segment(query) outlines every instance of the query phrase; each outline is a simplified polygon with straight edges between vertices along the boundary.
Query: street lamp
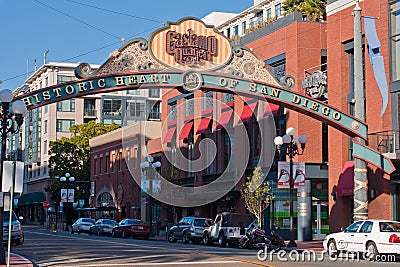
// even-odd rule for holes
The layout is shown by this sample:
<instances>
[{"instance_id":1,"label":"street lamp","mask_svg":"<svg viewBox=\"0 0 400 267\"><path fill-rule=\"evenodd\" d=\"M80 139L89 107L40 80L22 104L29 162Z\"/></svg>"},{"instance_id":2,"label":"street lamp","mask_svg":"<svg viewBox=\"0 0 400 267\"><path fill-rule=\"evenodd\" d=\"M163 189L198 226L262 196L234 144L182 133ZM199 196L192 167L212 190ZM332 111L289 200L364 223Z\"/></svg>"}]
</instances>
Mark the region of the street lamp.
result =
<instances>
[{"instance_id":1,"label":"street lamp","mask_svg":"<svg viewBox=\"0 0 400 267\"><path fill-rule=\"evenodd\" d=\"M68 205L66 205L64 213L65 213L65 218L66 224L65 231L69 231L68 224L70 222L69 206L69 202L74 202L74 189L70 189L70 183L74 182L75 180L75 178L69 175L71 174L67 172L66 174L65 172L65 176L60 177L60 181L63 182L67 182L67 188L65 189L61 189L61 198L60 205L65 202Z\"/></svg>"},{"instance_id":2,"label":"street lamp","mask_svg":"<svg viewBox=\"0 0 400 267\"><path fill-rule=\"evenodd\" d=\"M277 147L278 151L283 153L288 156L290 160L289 180L289 184L290 192L289 190L290 198L290 240L287 247L297 247L295 242L294 221L293 204L294 206L294 191L293 168L293 157L297 155L302 155L304 151L307 140L307 137L304 135L299 136L298 138L294 137L296 131L293 127L289 127L286 131L286 135L282 136L275 136L274 142ZM298 143L301 145L299 150Z\"/></svg>"},{"instance_id":3,"label":"street lamp","mask_svg":"<svg viewBox=\"0 0 400 267\"><path fill-rule=\"evenodd\" d=\"M152 176L156 173L155 169L161 167L161 162L157 161L158 162L154 162L154 158L152 156L148 156L145 161L140 164L140 166L144 175L147 179L148 173L150 177L150 182L149 189L150 195L148 192L147 197L148 201L147 201L149 208L149 214L151 236L153 233L153 211L152 213L153 205L153 199L151 195L153 192L153 181Z\"/></svg>"},{"instance_id":4,"label":"street lamp","mask_svg":"<svg viewBox=\"0 0 400 267\"><path fill-rule=\"evenodd\" d=\"M3 164L6 158L6 150L7 134L10 133L15 134L19 132L20 128L23 123L24 116L27 112L27 108L24 102L20 100L16 100L11 104L13 99L13 95L12 91L8 89L3 89L5 90L0 91L1 123L1 151L0 162L0 185L2 185L3 168ZM3 240L3 232L4 212L4 208L3 204L0 207L0 239L2 243ZM3 246L1 243L0 249L0 265L6 265L5 255L5 251ZM3 197L3 193L1 193L1 203L3 203ZM10 104L11 106L11 112L10 109Z\"/></svg>"}]
</instances>

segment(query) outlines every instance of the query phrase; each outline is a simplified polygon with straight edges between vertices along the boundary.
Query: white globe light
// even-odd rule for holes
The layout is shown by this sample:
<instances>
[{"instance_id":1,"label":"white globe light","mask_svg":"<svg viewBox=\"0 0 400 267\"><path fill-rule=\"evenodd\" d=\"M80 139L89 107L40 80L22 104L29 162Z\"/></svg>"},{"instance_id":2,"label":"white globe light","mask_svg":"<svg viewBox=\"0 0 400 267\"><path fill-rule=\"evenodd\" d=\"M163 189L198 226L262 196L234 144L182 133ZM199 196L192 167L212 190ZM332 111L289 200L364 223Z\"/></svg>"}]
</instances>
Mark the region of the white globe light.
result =
<instances>
[{"instance_id":1,"label":"white globe light","mask_svg":"<svg viewBox=\"0 0 400 267\"><path fill-rule=\"evenodd\" d=\"M142 162L140 165L140 166L143 170L143 168L148 168L149 166L149 162L145 161L146 162Z\"/></svg>"},{"instance_id":2,"label":"white globe light","mask_svg":"<svg viewBox=\"0 0 400 267\"><path fill-rule=\"evenodd\" d=\"M161 167L161 162L157 162L159 161L155 162L151 165L155 168L157 168Z\"/></svg>"},{"instance_id":3,"label":"white globe light","mask_svg":"<svg viewBox=\"0 0 400 267\"><path fill-rule=\"evenodd\" d=\"M148 163L149 161L150 163L154 161L154 158L152 156L148 156L147 159Z\"/></svg>"},{"instance_id":4,"label":"white globe light","mask_svg":"<svg viewBox=\"0 0 400 267\"><path fill-rule=\"evenodd\" d=\"M282 145L283 143L283 138L280 136L276 136L274 140L275 145Z\"/></svg>"},{"instance_id":5,"label":"white globe light","mask_svg":"<svg viewBox=\"0 0 400 267\"><path fill-rule=\"evenodd\" d=\"M66 180L66 177L60 177L60 181L63 182L67 181Z\"/></svg>"},{"instance_id":6,"label":"white globe light","mask_svg":"<svg viewBox=\"0 0 400 267\"><path fill-rule=\"evenodd\" d=\"M12 103L12 113L16 114L20 114L25 115L27 111L27 108L25 104L22 100L17 100Z\"/></svg>"},{"instance_id":7,"label":"white globe light","mask_svg":"<svg viewBox=\"0 0 400 267\"><path fill-rule=\"evenodd\" d=\"M294 136L296 132L296 131L293 127L289 127L288 129L287 127L286 134L290 136Z\"/></svg>"},{"instance_id":8,"label":"white globe light","mask_svg":"<svg viewBox=\"0 0 400 267\"><path fill-rule=\"evenodd\" d=\"M75 177L70 177L69 180L70 182L74 182L75 181Z\"/></svg>"},{"instance_id":9,"label":"white globe light","mask_svg":"<svg viewBox=\"0 0 400 267\"><path fill-rule=\"evenodd\" d=\"M11 90L9 89L2 89L4 90L0 91L0 101L6 103L10 103L13 99L13 94Z\"/></svg>"},{"instance_id":10,"label":"white globe light","mask_svg":"<svg viewBox=\"0 0 400 267\"><path fill-rule=\"evenodd\" d=\"M288 144L292 141L292 140L291 136L287 135L285 135L281 138L283 139L283 143Z\"/></svg>"},{"instance_id":11,"label":"white globe light","mask_svg":"<svg viewBox=\"0 0 400 267\"><path fill-rule=\"evenodd\" d=\"M300 144L305 144L307 141L307 137L304 135L300 135L302 136L299 136L298 140Z\"/></svg>"},{"instance_id":12,"label":"white globe light","mask_svg":"<svg viewBox=\"0 0 400 267\"><path fill-rule=\"evenodd\" d=\"M67 172L65 175L66 178L69 178L70 177L70 173Z\"/></svg>"}]
</instances>

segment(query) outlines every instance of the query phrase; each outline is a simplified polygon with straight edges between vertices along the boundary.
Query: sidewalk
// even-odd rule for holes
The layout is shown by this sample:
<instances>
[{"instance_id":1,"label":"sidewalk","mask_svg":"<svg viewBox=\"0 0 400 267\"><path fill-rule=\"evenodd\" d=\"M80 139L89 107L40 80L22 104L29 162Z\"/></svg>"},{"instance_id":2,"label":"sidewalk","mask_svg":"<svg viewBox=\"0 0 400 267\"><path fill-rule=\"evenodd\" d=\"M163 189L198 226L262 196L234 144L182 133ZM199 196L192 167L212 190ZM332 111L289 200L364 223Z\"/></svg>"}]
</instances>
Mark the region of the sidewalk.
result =
<instances>
[{"instance_id":1,"label":"sidewalk","mask_svg":"<svg viewBox=\"0 0 400 267\"><path fill-rule=\"evenodd\" d=\"M10 262L10 266L15 267L35 267L38 266L31 261L19 255L13 253L9 254L11 255ZM8 259L7 259L8 257L6 255L6 263ZM1 266L8 266L6 265L0 265Z\"/></svg>"}]
</instances>

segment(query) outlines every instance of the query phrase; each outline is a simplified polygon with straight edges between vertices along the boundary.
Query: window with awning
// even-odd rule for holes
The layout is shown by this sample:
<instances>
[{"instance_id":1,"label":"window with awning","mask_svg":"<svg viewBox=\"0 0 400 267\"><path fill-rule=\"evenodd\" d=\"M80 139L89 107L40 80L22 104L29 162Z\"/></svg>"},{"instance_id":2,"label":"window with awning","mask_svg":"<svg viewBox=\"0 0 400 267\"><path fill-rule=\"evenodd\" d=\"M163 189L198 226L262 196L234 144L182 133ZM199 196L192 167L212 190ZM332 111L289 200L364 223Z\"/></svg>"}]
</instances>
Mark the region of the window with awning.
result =
<instances>
[{"instance_id":1,"label":"window with awning","mask_svg":"<svg viewBox=\"0 0 400 267\"><path fill-rule=\"evenodd\" d=\"M189 135L193 127L193 121L190 122L185 124L183 127L179 137L180 140L187 138L188 138Z\"/></svg>"}]
</instances>

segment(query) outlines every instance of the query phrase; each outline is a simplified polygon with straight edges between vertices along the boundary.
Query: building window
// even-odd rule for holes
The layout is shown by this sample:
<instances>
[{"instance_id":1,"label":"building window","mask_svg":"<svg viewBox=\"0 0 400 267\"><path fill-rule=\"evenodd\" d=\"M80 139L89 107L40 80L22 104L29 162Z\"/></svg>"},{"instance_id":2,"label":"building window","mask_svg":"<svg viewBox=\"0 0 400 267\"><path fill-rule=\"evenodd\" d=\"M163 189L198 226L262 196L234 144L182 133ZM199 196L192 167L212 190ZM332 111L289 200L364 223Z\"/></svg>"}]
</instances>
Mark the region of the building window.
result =
<instances>
[{"instance_id":1,"label":"building window","mask_svg":"<svg viewBox=\"0 0 400 267\"><path fill-rule=\"evenodd\" d=\"M256 15L257 19L257 22L259 25L263 23L263 11L261 11L257 13Z\"/></svg>"},{"instance_id":2,"label":"building window","mask_svg":"<svg viewBox=\"0 0 400 267\"><path fill-rule=\"evenodd\" d=\"M247 24L245 20L242 24L242 34L245 34L247 29L246 26L247 28Z\"/></svg>"},{"instance_id":3,"label":"building window","mask_svg":"<svg viewBox=\"0 0 400 267\"><path fill-rule=\"evenodd\" d=\"M279 2L279 4L275 5L275 17L277 17L277 18L281 16L281 10L282 6Z\"/></svg>"},{"instance_id":4,"label":"building window","mask_svg":"<svg viewBox=\"0 0 400 267\"><path fill-rule=\"evenodd\" d=\"M44 122L44 134L46 134L48 129L47 130L48 125L48 121L46 119Z\"/></svg>"},{"instance_id":5,"label":"building window","mask_svg":"<svg viewBox=\"0 0 400 267\"><path fill-rule=\"evenodd\" d=\"M103 124L106 125L110 125L114 123L118 125L122 125L122 120L120 119L103 119Z\"/></svg>"},{"instance_id":6,"label":"building window","mask_svg":"<svg viewBox=\"0 0 400 267\"><path fill-rule=\"evenodd\" d=\"M223 93L223 102L226 103L234 102L234 94L228 93Z\"/></svg>"},{"instance_id":7,"label":"building window","mask_svg":"<svg viewBox=\"0 0 400 267\"><path fill-rule=\"evenodd\" d=\"M194 100L193 96L185 100L186 106L185 104L186 110L185 115L188 116L190 116L194 114Z\"/></svg>"},{"instance_id":8,"label":"building window","mask_svg":"<svg viewBox=\"0 0 400 267\"><path fill-rule=\"evenodd\" d=\"M227 28L226 33L227 38L230 38L231 37L231 33L230 28Z\"/></svg>"},{"instance_id":9,"label":"building window","mask_svg":"<svg viewBox=\"0 0 400 267\"><path fill-rule=\"evenodd\" d=\"M121 99L104 99L103 104L103 115L117 116L121 116L122 114L122 103Z\"/></svg>"},{"instance_id":10,"label":"building window","mask_svg":"<svg viewBox=\"0 0 400 267\"><path fill-rule=\"evenodd\" d=\"M97 158L94 158L94 166L93 173L96 177L97 173L98 167L98 162Z\"/></svg>"},{"instance_id":11,"label":"building window","mask_svg":"<svg viewBox=\"0 0 400 267\"><path fill-rule=\"evenodd\" d=\"M122 160L123 162L122 154L122 150L123 149L119 150L119 171L122 171Z\"/></svg>"},{"instance_id":12,"label":"building window","mask_svg":"<svg viewBox=\"0 0 400 267\"><path fill-rule=\"evenodd\" d=\"M254 17L252 18L250 18L250 28L252 28L256 25L254 25L255 23L255 19L257 18Z\"/></svg>"},{"instance_id":13,"label":"building window","mask_svg":"<svg viewBox=\"0 0 400 267\"><path fill-rule=\"evenodd\" d=\"M57 111L66 112L75 112L75 100L73 99L69 99L71 100L66 100L59 102L57 102Z\"/></svg>"},{"instance_id":14,"label":"building window","mask_svg":"<svg viewBox=\"0 0 400 267\"><path fill-rule=\"evenodd\" d=\"M127 90L127 94L132 95L140 95L140 90L138 89L136 90Z\"/></svg>"},{"instance_id":15,"label":"building window","mask_svg":"<svg viewBox=\"0 0 400 267\"><path fill-rule=\"evenodd\" d=\"M161 102L157 102L152 106L151 111L149 115L149 120L160 120L161 118L161 109L160 111L161 107Z\"/></svg>"},{"instance_id":16,"label":"building window","mask_svg":"<svg viewBox=\"0 0 400 267\"><path fill-rule=\"evenodd\" d=\"M72 81L76 79L74 76L70 76L58 75L57 78L57 84L63 83L66 82Z\"/></svg>"},{"instance_id":17,"label":"building window","mask_svg":"<svg viewBox=\"0 0 400 267\"><path fill-rule=\"evenodd\" d=\"M269 68L274 77L279 81L280 81L282 77L286 76L286 58L285 54L282 54L265 61L265 63Z\"/></svg>"},{"instance_id":18,"label":"building window","mask_svg":"<svg viewBox=\"0 0 400 267\"><path fill-rule=\"evenodd\" d=\"M99 166L99 174L100 174L104 173L101 171L103 171L103 167L102 164L103 166L102 160L103 162L103 155L100 155Z\"/></svg>"},{"instance_id":19,"label":"building window","mask_svg":"<svg viewBox=\"0 0 400 267\"><path fill-rule=\"evenodd\" d=\"M75 122L74 120L58 119L56 121L56 131L59 132L69 132L70 127L75 124Z\"/></svg>"},{"instance_id":20,"label":"building window","mask_svg":"<svg viewBox=\"0 0 400 267\"><path fill-rule=\"evenodd\" d=\"M176 121L177 117L176 102L169 104L169 121Z\"/></svg>"},{"instance_id":21,"label":"building window","mask_svg":"<svg viewBox=\"0 0 400 267\"><path fill-rule=\"evenodd\" d=\"M272 17L272 11L270 7L268 10L267 8L267 19L271 19Z\"/></svg>"},{"instance_id":22,"label":"building window","mask_svg":"<svg viewBox=\"0 0 400 267\"><path fill-rule=\"evenodd\" d=\"M160 98L160 89L156 88L158 89L149 89L149 97L152 98Z\"/></svg>"},{"instance_id":23,"label":"building window","mask_svg":"<svg viewBox=\"0 0 400 267\"><path fill-rule=\"evenodd\" d=\"M46 139L44 142L44 153L47 154L48 154L48 144Z\"/></svg>"},{"instance_id":24,"label":"building window","mask_svg":"<svg viewBox=\"0 0 400 267\"><path fill-rule=\"evenodd\" d=\"M205 94L203 110L208 110L213 108L213 92L211 91L209 91L204 93Z\"/></svg>"},{"instance_id":25,"label":"building window","mask_svg":"<svg viewBox=\"0 0 400 267\"><path fill-rule=\"evenodd\" d=\"M239 34L239 26L237 25L235 26L234 27L234 36L238 36Z\"/></svg>"},{"instance_id":26,"label":"building window","mask_svg":"<svg viewBox=\"0 0 400 267\"><path fill-rule=\"evenodd\" d=\"M143 99L136 99L132 100L128 100L127 104L127 108L128 116L133 117L144 119L145 117L145 100Z\"/></svg>"},{"instance_id":27,"label":"building window","mask_svg":"<svg viewBox=\"0 0 400 267\"><path fill-rule=\"evenodd\" d=\"M105 173L109 173L110 167L110 157L107 151L106 158L106 164L105 168L106 166L105 171Z\"/></svg>"}]
</instances>

